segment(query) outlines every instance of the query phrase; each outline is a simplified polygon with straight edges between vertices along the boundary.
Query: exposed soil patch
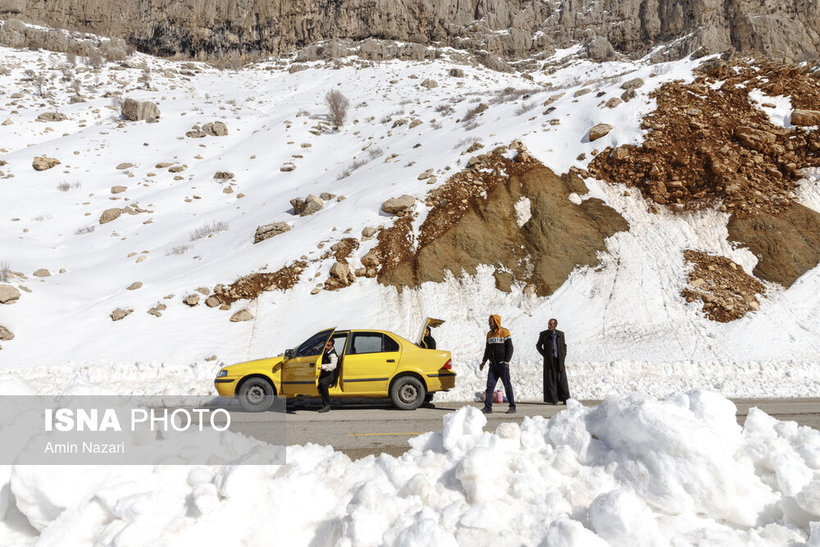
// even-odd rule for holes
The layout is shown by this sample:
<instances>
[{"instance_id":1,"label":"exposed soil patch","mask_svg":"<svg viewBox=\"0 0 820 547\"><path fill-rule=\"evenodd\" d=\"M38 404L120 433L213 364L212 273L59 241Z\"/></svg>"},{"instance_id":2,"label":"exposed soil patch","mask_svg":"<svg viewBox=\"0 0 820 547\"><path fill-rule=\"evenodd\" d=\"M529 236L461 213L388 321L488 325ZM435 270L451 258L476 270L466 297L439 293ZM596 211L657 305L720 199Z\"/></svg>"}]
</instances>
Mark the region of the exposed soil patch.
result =
<instances>
[{"instance_id":1,"label":"exposed soil patch","mask_svg":"<svg viewBox=\"0 0 820 547\"><path fill-rule=\"evenodd\" d=\"M820 165L820 135L817 131L791 130L773 125L766 114L749 99L749 91L757 89L770 96L789 95L795 108L817 109L820 104L820 80L801 68L766 65L756 68L746 66L732 67L718 62L689 85L675 82L662 86L652 94L659 107L642 121L643 129L651 129L642 145L606 149L590 163L589 172L607 181L615 181L639 188L646 198L660 204L675 204L687 210L721 204L721 209L743 218L762 214L778 214L791 204L800 168Z\"/></svg>"},{"instance_id":2,"label":"exposed soil patch","mask_svg":"<svg viewBox=\"0 0 820 547\"><path fill-rule=\"evenodd\" d=\"M526 284L528 289L542 296L551 294L564 282L575 267L581 265L595 266L598 262L596 252L605 250L604 238L629 227L625 220L599 200L590 198L577 206L568 199L571 192L586 193L586 187L577 176L558 177L519 147L519 153L514 161L501 156L502 150L483 156L471 169L457 174L430 195L427 203L433 206L416 236L410 232L410 219L399 219L394 227L381 233L378 248L382 266L378 280L386 284L412 287L426 281L441 282L447 270L460 277L463 270L473 275L478 264L496 265L498 289L509 291L514 281ZM516 204L529 202L529 218L517 211Z\"/></svg>"},{"instance_id":3,"label":"exposed soil patch","mask_svg":"<svg viewBox=\"0 0 820 547\"><path fill-rule=\"evenodd\" d=\"M742 242L760 259L753 271L754 275L762 279L789 287L805 272L815 267L820 261L820 214L800 204L793 204L777 215L761 214L751 218L740 218L733 216L728 223L729 239Z\"/></svg>"},{"instance_id":4,"label":"exposed soil patch","mask_svg":"<svg viewBox=\"0 0 820 547\"><path fill-rule=\"evenodd\" d=\"M820 262L820 214L794 203L794 191L802 168L820 165L820 134L817 130L787 129L773 125L762 108L749 98L749 93L756 88L768 96L788 95L795 109L817 110L820 106L820 81L817 76L800 67L765 64L755 67L744 65L736 67L714 62L691 84L672 83L664 85L654 92L659 108L644 119L643 127L650 130L642 146L623 146L606 149L590 163L589 172L607 181L615 181L639 188L647 199L679 209L694 209L720 205L720 209L732 213L729 225L730 239L748 247L760 260L753 273L762 279L789 286L800 276Z\"/></svg>"},{"instance_id":5,"label":"exposed soil patch","mask_svg":"<svg viewBox=\"0 0 820 547\"><path fill-rule=\"evenodd\" d=\"M755 278L746 274L742 267L725 257L712 255L688 249L684 251L684 258L694 266L688 277L689 287L681 291L681 295L689 302L700 300L703 304L702 310L712 321L727 322L743 317L747 312L760 309L756 295L765 292L765 287Z\"/></svg>"},{"instance_id":6,"label":"exposed soil patch","mask_svg":"<svg viewBox=\"0 0 820 547\"><path fill-rule=\"evenodd\" d=\"M323 260L333 256L338 262L347 263L347 259L352 253L354 251L359 248L359 241L355 238L348 237L342 239L333 245L331 247L329 252L325 253L322 257Z\"/></svg>"},{"instance_id":7,"label":"exposed soil patch","mask_svg":"<svg viewBox=\"0 0 820 547\"><path fill-rule=\"evenodd\" d=\"M222 304L230 304L238 300L245 299L252 300L264 292L278 289L285 290L295 287L307 263L299 261L271 273L256 273L241 277L229 286L218 285L215 289L214 294Z\"/></svg>"}]
</instances>

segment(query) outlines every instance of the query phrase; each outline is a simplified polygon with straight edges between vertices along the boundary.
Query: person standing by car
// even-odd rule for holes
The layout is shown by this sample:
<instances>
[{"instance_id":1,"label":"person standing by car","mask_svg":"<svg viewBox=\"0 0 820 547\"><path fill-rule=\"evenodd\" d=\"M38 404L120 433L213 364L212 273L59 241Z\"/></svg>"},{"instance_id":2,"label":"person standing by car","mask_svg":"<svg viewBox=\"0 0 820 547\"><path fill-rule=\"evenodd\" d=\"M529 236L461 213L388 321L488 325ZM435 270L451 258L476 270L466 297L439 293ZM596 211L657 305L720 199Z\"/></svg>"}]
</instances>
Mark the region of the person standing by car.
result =
<instances>
[{"instance_id":1,"label":"person standing by car","mask_svg":"<svg viewBox=\"0 0 820 547\"><path fill-rule=\"evenodd\" d=\"M479 369L483 370L485 363L489 361L489 369L483 411L486 415L492 413L493 393L498 380L502 380L509 405L508 414L516 414L516 408L510 376L509 365L513 352L513 346L510 333L507 329L501 327L500 315L491 315L488 320L490 329L486 336L485 350Z\"/></svg>"},{"instance_id":2,"label":"person standing by car","mask_svg":"<svg viewBox=\"0 0 820 547\"><path fill-rule=\"evenodd\" d=\"M436 340L432 337L431 332L429 327L425 327L424 333L421 346L426 349L436 349Z\"/></svg>"},{"instance_id":3,"label":"person standing by car","mask_svg":"<svg viewBox=\"0 0 820 547\"><path fill-rule=\"evenodd\" d=\"M323 405L318 412L323 413L330 411L330 404L329 387L333 381L338 361L338 356L335 351L333 339L329 338L325 346L325 350L322 356L321 372L318 380L318 384L317 388L321 396Z\"/></svg>"},{"instance_id":4,"label":"person standing by car","mask_svg":"<svg viewBox=\"0 0 820 547\"><path fill-rule=\"evenodd\" d=\"M565 367L565 359L567 349L564 332L557 329L557 319L551 318L548 322L548 330L540 332L536 348L543 357L543 395L545 403L558 404L565 404L566 400L570 397Z\"/></svg>"}]
</instances>

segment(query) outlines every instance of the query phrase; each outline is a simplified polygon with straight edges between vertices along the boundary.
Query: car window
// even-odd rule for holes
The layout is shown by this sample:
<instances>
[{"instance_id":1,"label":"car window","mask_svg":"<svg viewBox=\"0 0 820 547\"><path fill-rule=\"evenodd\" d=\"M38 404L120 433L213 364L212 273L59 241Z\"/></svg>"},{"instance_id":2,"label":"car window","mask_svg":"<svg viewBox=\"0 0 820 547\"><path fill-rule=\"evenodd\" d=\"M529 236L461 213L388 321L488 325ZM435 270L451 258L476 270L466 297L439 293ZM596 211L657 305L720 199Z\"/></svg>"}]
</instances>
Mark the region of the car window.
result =
<instances>
[{"instance_id":1,"label":"car window","mask_svg":"<svg viewBox=\"0 0 820 547\"><path fill-rule=\"evenodd\" d=\"M304 342L297 348L296 357L312 356L321 354L328 338L329 338L333 330L326 330L314 335Z\"/></svg>"},{"instance_id":2,"label":"car window","mask_svg":"<svg viewBox=\"0 0 820 547\"><path fill-rule=\"evenodd\" d=\"M377 333L360 333L353 336L352 353L356 354L373 353L382 352L382 335Z\"/></svg>"},{"instance_id":3,"label":"car window","mask_svg":"<svg viewBox=\"0 0 820 547\"><path fill-rule=\"evenodd\" d=\"M385 335L384 338L384 343L383 347L385 352L394 352L399 351L399 344L389 336Z\"/></svg>"},{"instance_id":4,"label":"car window","mask_svg":"<svg viewBox=\"0 0 820 547\"><path fill-rule=\"evenodd\" d=\"M343 333L344 334L337 334L333 336L334 346L335 352L336 350L337 355L341 356L345 349L345 345L347 334Z\"/></svg>"},{"instance_id":5,"label":"car window","mask_svg":"<svg viewBox=\"0 0 820 547\"><path fill-rule=\"evenodd\" d=\"M399 351L399 344L391 338L380 333L356 333L353 337L352 347L350 353L357 354L388 352Z\"/></svg>"}]
</instances>

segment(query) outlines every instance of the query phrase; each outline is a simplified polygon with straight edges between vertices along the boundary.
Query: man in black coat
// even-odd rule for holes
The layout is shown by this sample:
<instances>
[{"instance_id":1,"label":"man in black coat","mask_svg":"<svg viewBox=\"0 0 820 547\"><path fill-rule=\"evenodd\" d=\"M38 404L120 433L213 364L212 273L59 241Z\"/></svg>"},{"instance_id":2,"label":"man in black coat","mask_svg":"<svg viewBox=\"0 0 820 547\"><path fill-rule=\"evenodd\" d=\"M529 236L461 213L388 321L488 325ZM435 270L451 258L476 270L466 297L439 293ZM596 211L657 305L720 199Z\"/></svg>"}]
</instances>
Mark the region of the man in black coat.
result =
<instances>
[{"instance_id":1,"label":"man in black coat","mask_svg":"<svg viewBox=\"0 0 820 547\"><path fill-rule=\"evenodd\" d=\"M564 332L556 329L558 321L553 318L548 321L548 330L540 332L539 338L536 347L538 351L543 357L544 361L543 370L543 395L545 403L560 404L565 404L566 400L570 397L565 367L566 347Z\"/></svg>"}]
</instances>

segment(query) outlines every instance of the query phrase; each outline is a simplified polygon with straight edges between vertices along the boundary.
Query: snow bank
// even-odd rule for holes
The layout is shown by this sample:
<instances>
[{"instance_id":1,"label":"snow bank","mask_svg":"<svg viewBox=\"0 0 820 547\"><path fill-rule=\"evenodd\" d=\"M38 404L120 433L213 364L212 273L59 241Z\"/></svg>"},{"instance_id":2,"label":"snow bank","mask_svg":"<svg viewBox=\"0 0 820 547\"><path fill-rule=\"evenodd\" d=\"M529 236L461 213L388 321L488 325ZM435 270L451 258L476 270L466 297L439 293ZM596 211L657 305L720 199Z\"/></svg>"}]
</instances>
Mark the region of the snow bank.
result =
<instances>
[{"instance_id":1,"label":"snow bank","mask_svg":"<svg viewBox=\"0 0 820 547\"><path fill-rule=\"evenodd\" d=\"M735 406L717 393L702 390L675 394L663 400L641 395L612 396L596 407L585 407L571 400L566 410L548 420L538 417L500 424L494 433L483 431L487 419L472 406L444 416L443 429L410 439L411 448L400 457L371 456L355 461L329 448L313 445L288 447L288 464L275 466L10 467L10 473L0 476L12 495L0 531L1 543L145 545L159 540L167 544L261 544L273 537L296 545L492 545L615 545L668 543L777 545L820 541L820 431L777 420L753 408L743 429L735 423Z\"/></svg>"}]
</instances>

